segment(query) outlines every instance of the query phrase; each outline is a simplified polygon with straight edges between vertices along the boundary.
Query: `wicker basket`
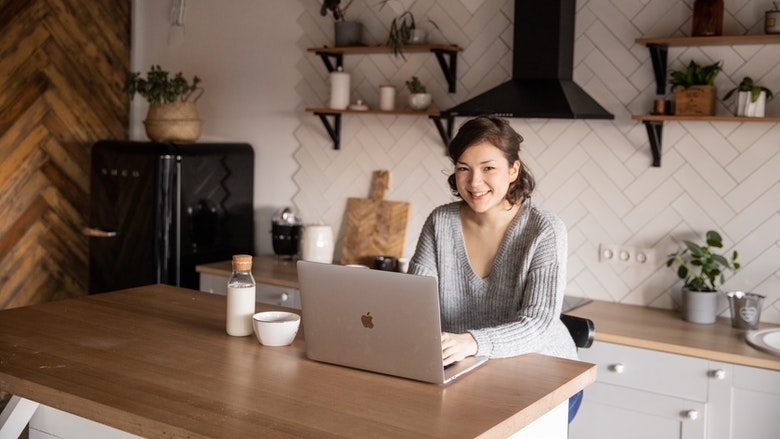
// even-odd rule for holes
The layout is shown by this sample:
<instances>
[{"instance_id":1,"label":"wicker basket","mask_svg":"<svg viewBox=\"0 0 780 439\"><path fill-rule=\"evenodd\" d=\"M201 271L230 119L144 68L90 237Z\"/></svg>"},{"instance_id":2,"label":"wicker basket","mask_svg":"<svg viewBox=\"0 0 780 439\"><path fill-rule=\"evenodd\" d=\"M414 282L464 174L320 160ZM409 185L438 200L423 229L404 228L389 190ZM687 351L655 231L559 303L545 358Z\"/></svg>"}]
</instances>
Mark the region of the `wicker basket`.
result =
<instances>
[{"instance_id":1,"label":"wicker basket","mask_svg":"<svg viewBox=\"0 0 780 439\"><path fill-rule=\"evenodd\" d=\"M201 133L202 123L198 116L197 108L193 102L175 102L177 103L162 104L150 106L147 114L147 118L144 122L147 135L152 141L162 142L195 143L200 137Z\"/></svg>"}]
</instances>

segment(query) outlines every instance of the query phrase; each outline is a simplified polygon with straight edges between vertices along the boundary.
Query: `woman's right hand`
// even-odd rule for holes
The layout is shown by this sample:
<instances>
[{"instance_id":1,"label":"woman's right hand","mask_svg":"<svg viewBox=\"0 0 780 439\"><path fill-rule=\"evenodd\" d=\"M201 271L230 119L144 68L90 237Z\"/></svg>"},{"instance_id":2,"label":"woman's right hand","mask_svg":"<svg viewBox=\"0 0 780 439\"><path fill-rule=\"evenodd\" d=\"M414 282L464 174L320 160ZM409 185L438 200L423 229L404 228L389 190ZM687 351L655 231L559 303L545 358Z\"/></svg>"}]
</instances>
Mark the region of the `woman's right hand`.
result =
<instances>
[{"instance_id":1,"label":"woman's right hand","mask_svg":"<svg viewBox=\"0 0 780 439\"><path fill-rule=\"evenodd\" d=\"M476 341L470 333L455 334L444 332L441 333L443 365L447 365L462 360L470 356L476 355L478 348Z\"/></svg>"}]
</instances>

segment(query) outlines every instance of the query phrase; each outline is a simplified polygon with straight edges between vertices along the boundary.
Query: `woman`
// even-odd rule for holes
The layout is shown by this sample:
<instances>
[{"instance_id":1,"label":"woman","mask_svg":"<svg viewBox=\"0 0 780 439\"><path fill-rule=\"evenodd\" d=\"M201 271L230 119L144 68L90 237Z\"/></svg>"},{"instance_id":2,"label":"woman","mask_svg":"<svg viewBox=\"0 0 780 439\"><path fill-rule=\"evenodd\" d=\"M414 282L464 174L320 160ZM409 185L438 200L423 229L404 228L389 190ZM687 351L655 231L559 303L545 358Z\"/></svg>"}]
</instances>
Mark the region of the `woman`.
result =
<instances>
[{"instance_id":1,"label":"woman","mask_svg":"<svg viewBox=\"0 0 780 439\"><path fill-rule=\"evenodd\" d=\"M534 352L571 359L577 359L576 347L567 329L560 319L566 280L567 234L565 225L556 215L532 203L530 197L535 185L534 179L519 158L521 136L502 118L478 117L463 124L448 146L448 153L454 165L454 173L447 178L453 194L462 200L436 208L425 221L408 273L437 277L439 289L442 329L442 353L445 366L470 356L509 357ZM582 391L569 400L569 423L577 412L582 396Z\"/></svg>"},{"instance_id":2,"label":"woman","mask_svg":"<svg viewBox=\"0 0 780 439\"><path fill-rule=\"evenodd\" d=\"M519 158L521 136L513 130L506 120L492 117L478 117L465 123L450 143L448 153L454 165L454 173L447 178L453 194L462 200L435 208L425 223L409 268L409 273L437 277L439 286L442 324L442 346L444 362L448 364L469 356L508 357L534 352L572 359L577 359L574 342L560 319L566 276L567 237L565 225L558 217L531 202L530 196L536 183Z\"/></svg>"}]
</instances>

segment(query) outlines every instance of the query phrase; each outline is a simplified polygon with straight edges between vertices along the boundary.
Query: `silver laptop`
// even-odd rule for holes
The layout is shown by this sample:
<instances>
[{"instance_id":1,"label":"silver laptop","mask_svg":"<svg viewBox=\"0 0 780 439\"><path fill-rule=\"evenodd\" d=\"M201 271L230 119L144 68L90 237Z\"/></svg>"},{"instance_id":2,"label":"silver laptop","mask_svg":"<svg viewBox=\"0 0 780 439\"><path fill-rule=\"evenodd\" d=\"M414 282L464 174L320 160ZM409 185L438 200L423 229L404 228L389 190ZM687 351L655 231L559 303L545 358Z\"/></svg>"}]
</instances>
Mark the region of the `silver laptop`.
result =
<instances>
[{"instance_id":1,"label":"silver laptop","mask_svg":"<svg viewBox=\"0 0 780 439\"><path fill-rule=\"evenodd\" d=\"M432 383L446 383L484 363L486 357L470 357L445 368L442 361L440 316L437 284L435 278L370 269L302 261L297 261L297 267L302 309L302 322L308 357L314 360Z\"/></svg>"}]
</instances>

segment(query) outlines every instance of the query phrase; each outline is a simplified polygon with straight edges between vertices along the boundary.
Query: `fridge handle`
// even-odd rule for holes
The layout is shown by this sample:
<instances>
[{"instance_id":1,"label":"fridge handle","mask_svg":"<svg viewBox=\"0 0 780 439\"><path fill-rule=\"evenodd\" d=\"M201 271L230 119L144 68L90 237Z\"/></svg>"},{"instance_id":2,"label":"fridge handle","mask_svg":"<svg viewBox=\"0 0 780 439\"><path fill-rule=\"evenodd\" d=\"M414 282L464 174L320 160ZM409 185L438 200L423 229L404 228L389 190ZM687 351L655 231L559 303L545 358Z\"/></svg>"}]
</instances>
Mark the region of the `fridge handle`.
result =
<instances>
[{"instance_id":1,"label":"fridge handle","mask_svg":"<svg viewBox=\"0 0 780 439\"><path fill-rule=\"evenodd\" d=\"M91 237L106 238L115 237L119 235L118 231L110 230L99 228L87 227L82 228L82 233L87 236Z\"/></svg>"}]
</instances>

